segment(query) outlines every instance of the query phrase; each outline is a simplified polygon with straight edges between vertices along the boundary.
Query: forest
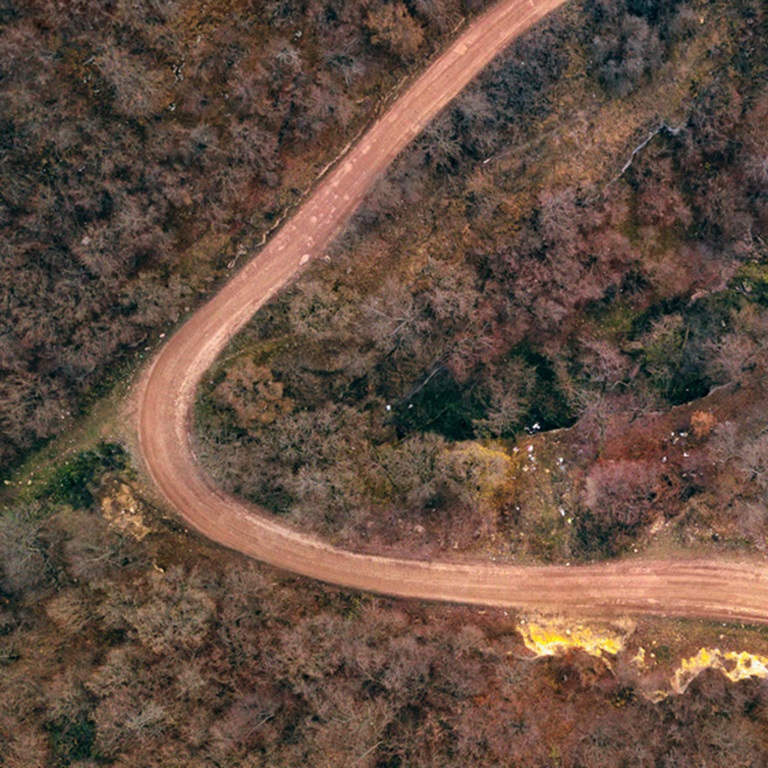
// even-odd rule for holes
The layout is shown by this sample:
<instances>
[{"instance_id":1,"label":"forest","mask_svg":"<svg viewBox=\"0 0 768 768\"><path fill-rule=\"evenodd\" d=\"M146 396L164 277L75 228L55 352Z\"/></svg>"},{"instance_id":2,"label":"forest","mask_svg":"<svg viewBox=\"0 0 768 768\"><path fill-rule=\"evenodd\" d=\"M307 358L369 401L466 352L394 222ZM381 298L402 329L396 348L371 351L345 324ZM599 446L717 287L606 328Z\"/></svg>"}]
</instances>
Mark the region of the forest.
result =
<instances>
[{"instance_id":1,"label":"forest","mask_svg":"<svg viewBox=\"0 0 768 768\"><path fill-rule=\"evenodd\" d=\"M645 619L632 624L632 650L598 658L575 649L553 657L534 656L519 636L528 617L505 611L392 600L317 584L253 562L204 541L159 503L131 458L123 417L109 398L157 344L239 266L312 186L313 179L483 3L457 0L214 0L205 4L178 0L0 0L0 270L0 506L0 766L77 766L340 766L382 768L485 765L584 768L764 765L768 754L768 679L731 682L713 669L697 676L685 693L653 701L647 696L702 646L768 655L765 630L735 624ZM765 432L768 308L768 18L761 0L581 0L569 3L516 43L401 155L327 254L259 313L211 371L198 401L196 451L223 488L261 505L282 522L362 551L538 563L691 553L760 556L767 537L768 439ZM645 667L631 654L648 648Z\"/></svg>"},{"instance_id":2,"label":"forest","mask_svg":"<svg viewBox=\"0 0 768 768\"><path fill-rule=\"evenodd\" d=\"M219 484L275 512L286 522L356 548L422 554L458 550L526 561L590 560L656 545L764 549L766 540L765 333L765 269L768 204L765 12L759 5L585 3L564 8L515 45L415 142L377 186L329 256L254 320L211 376L198 410L200 452Z\"/></svg>"},{"instance_id":3,"label":"forest","mask_svg":"<svg viewBox=\"0 0 768 768\"><path fill-rule=\"evenodd\" d=\"M304 194L321 168L371 119L396 84L431 53L475 4L456 0L420 0L410 12L403 3L323 1L269 2L130 0L71 2L4 0L0 6L0 157L0 286L0 477L33 448L61 432L108 380L117 359L136 359L146 345L187 314Z\"/></svg>"},{"instance_id":4,"label":"forest","mask_svg":"<svg viewBox=\"0 0 768 768\"><path fill-rule=\"evenodd\" d=\"M703 672L683 694L654 703L648 700L629 653L600 661L579 651L537 659L523 645L517 630L519 617L504 612L386 600L307 582L226 552L180 530L175 521L136 503L144 518L143 532L113 526L102 515L104 499L117 498L131 480L114 448L101 447L101 458L81 457L79 472L57 477L59 507L54 512L33 501L0 518L0 557L3 563L0 614L0 755L3 767L112 766L293 768L302 765L380 768L486 765L587 768L763 765L768 747L768 681L754 678L733 684L716 671ZM767 652L765 632L691 622L646 622L636 628L637 642L653 648L655 663L644 675L662 685L681 656L716 637L720 647ZM76 500L76 490L86 489L101 501Z\"/></svg>"}]
</instances>

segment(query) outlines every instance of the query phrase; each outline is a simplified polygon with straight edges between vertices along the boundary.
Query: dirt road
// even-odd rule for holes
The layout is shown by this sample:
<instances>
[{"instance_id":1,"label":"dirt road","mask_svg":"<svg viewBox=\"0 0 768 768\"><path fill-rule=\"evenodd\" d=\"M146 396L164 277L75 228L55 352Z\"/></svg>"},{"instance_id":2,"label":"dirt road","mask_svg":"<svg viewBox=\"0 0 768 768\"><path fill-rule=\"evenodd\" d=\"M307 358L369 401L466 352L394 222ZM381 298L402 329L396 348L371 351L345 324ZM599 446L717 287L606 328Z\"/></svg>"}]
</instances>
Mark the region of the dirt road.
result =
<instances>
[{"instance_id":1,"label":"dirt road","mask_svg":"<svg viewBox=\"0 0 768 768\"><path fill-rule=\"evenodd\" d=\"M137 402L138 442L144 465L167 502L191 525L215 542L276 566L334 584L392 595L497 606L573 610L582 613L651 613L768 622L768 568L749 563L644 561L585 567L511 567L482 563L473 565L393 559L345 552L285 528L212 486L195 459L190 438L192 412L196 390L201 378L230 339L270 297L296 275L307 261L322 254L376 179L415 135L515 37L564 0L503 0L474 22L425 72L370 129L263 250L169 340L141 380Z\"/></svg>"}]
</instances>

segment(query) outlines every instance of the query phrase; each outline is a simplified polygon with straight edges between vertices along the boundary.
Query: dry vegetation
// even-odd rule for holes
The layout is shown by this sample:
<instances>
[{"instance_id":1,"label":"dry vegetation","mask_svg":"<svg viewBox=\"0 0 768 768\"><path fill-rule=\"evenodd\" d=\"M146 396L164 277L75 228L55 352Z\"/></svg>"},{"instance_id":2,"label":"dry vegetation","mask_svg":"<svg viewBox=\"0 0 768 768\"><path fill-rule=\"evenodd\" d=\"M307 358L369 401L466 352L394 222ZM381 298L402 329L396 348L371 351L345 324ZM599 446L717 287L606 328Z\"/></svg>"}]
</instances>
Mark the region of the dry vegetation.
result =
<instances>
[{"instance_id":1,"label":"dry vegetation","mask_svg":"<svg viewBox=\"0 0 768 768\"><path fill-rule=\"evenodd\" d=\"M475 3L447 0L390 5L379 2L218 0L210 3L144 0L105 0L69 3L5 0L0 5L0 190L0 309L5 322L0 330L0 477L31 448L63 430L114 361L180 319L226 271L226 267L256 243L301 196L320 170L371 117L392 87L440 44Z\"/></svg>"},{"instance_id":2,"label":"dry vegetation","mask_svg":"<svg viewBox=\"0 0 768 768\"><path fill-rule=\"evenodd\" d=\"M651 704L643 692L664 687L679 659L706 644L765 653L765 633L677 622L640 624L633 642L645 645L655 662L641 677L626 654L609 664L576 651L561 657L534 659L522 644L516 616L497 611L428 606L354 594L283 575L197 540L141 501L123 455L113 446L102 446L63 467L39 499L17 503L0 520L0 764L14 768L112 765L119 766L292 768L298 765L375 768L499 765L587 768L761 765L765 758L768 723L768 681L750 680L733 684L716 672L701 674L684 694ZM148 532L140 541L114 522L115 504L138 511Z\"/></svg>"},{"instance_id":3,"label":"dry vegetation","mask_svg":"<svg viewBox=\"0 0 768 768\"><path fill-rule=\"evenodd\" d=\"M212 373L200 409L200 446L221 481L295 523L361 548L389 546L410 552L482 551L499 558L554 560L611 556L642 546L765 547L768 458L765 418L768 186L765 7L761 2L586 1L571 4L522 41L438 120L380 183L330 256L268 307ZM0 766L351 766L377 768L502 765L587 768L763 765L768 753L768 688L763 680L731 684L717 673L703 674L682 696L651 704L625 661L609 667L583 654L532 661L506 613L385 601L287 577L201 542L145 502L128 458L118 445L95 443L4 494L0 537ZM0 0L1 257L4 328L0 329L0 468L62 428L118 356L158 335L219 278L228 262L274 223L340 145L371 115L383 92L479 4L436 0L404 2L207 2L69 2ZM734 650L765 652L764 632L672 622L641 627L661 666L728 635ZM632 150L665 121L662 129L617 179Z\"/></svg>"},{"instance_id":4,"label":"dry vegetation","mask_svg":"<svg viewBox=\"0 0 768 768\"><path fill-rule=\"evenodd\" d=\"M766 116L765 10L759 3L589 3L569 5L519 42L425 132L379 183L330 256L266 309L211 376L199 414L201 451L218 481L299 525L352 547L431 553L442 550L482 550L498 557L555 560L612 556L643 545L650 532L671 526L678 539L765 546L763 420L744 419L722 402L712 428L693 436L692 413L713 408L706 394L723 384L759 412L765 401L765 271L768 200ZM625 456L619 447L632 430L645 432L645 449ZM675 442L667 432L667 413L677 414ZM701 401L686 417L674 409Z\"/></svg>"}]
</instances>

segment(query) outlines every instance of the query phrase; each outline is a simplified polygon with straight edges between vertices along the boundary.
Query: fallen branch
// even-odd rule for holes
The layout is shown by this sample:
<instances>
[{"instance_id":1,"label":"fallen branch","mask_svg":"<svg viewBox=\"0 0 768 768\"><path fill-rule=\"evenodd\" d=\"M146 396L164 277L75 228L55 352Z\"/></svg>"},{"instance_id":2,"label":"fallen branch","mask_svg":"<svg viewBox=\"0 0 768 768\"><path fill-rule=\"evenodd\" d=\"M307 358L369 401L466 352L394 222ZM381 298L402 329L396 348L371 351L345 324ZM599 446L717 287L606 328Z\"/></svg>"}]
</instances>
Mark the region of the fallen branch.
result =
<instances>
[{"instance_id":1,"label":"fallen branch","mask_svg":"<svg viewBox=\"0 0 768 768\"><path fill-rule=\"evenodd\" d=\"M622 177L632 165L637 155L658 135L663 133L670 136L676 137L683 131L684 124L674 128L663 122L654 130L638 146L634 148L629 158L620 171L618 175L607 184L605 188L606 190Z\"/></svg>"}]
</instances>

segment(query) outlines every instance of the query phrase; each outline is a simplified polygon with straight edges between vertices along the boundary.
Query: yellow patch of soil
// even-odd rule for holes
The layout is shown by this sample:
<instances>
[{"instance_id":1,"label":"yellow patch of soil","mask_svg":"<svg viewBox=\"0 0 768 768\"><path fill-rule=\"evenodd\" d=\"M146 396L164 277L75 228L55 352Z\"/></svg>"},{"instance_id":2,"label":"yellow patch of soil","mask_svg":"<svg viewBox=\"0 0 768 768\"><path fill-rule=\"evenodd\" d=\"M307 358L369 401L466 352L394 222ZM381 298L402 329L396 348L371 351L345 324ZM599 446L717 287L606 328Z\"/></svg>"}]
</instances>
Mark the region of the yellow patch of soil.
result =
<instances>
[{"instance_id":1,"label":"yellow patch of soil","mask_svg":"<svg viewBox=\"0 0 768 768\"><path fill-rule=\"evenodd\" d=\"M519 627L525 646L537 656L555 656L571 651L580 650L590 655L601 659L610 667L608 656L617 656L624 648L628 637L634 632L635 624L632 620L622 620L606 624L578 624L557 618L530 619Z\"/></svg>"},{"instance_id":2,"label":"yellow patch of soil","mask_svg":"<svg viewBox=\"0 0 768 768\"><path fill-rule=\"evenodd\" d=\"M143 540L152 530L145 522L143 506L142 502L136 498L130 486L124 483L116 483L114 489L104 495L101 500L101 512L110 525L125 535L139 541Z\"/></svg>"}]
</instances>

